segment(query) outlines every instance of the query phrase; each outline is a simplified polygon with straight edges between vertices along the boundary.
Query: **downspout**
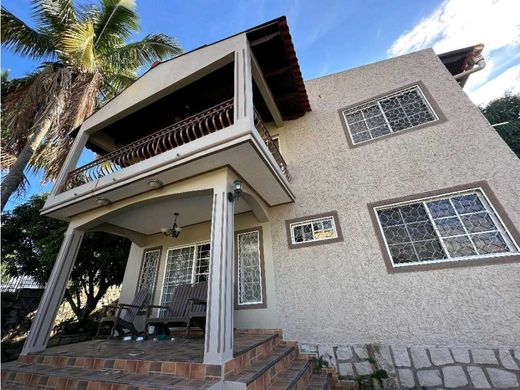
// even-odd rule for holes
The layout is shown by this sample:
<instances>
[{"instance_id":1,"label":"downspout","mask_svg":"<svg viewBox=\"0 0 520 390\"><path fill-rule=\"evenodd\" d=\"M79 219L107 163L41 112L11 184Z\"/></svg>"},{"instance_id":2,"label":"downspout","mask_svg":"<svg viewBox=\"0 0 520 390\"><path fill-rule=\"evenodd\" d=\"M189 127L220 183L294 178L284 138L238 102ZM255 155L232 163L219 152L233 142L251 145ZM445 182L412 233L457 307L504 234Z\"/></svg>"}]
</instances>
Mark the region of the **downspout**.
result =
<instances>
[{"instance_id":1,"label":"downspout","mask_svg":"<svg viewBox=\"0 0 520 390\"><path fill-rule=\"evenodd\" d=\"M466 70L453 76L459 83L462 88L467 81L470 75L479 71L485 68L486 64L485 60L481 53L484 47L484 44L479 44L474 47L467 65Z\"/></svg>"}]
</instances>

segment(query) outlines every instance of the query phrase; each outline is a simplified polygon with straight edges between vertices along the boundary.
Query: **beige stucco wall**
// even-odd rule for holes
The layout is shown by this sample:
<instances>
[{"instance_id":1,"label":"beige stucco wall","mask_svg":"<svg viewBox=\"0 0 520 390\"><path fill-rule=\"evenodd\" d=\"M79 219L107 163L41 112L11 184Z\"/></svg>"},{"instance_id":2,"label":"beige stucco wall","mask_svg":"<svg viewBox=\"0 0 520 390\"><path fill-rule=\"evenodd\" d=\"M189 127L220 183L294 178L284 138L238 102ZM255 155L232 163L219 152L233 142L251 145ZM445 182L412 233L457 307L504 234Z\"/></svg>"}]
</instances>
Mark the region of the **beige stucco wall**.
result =
<instances>
[{"instance_id":1,"label":"beige stucco wall","mask_svg":"<svg viewBox=\"0 0 520 390\"><path fill-rule=\"evenodd\" d=\"M175 239L158 234L148 236L145 247L139 247L133 243L127 265L121 292L121 302L130 302L136 292L138 277L142 261L143 251L147 248L162 247L160 264L154 298L154 304L160 304L165 272L168 249L192 244L203 241L210 241L210 222L184 227L180 236ZM235 231L258 227L262 227L263 237L263 246L266 283L265 297L267 305L266 309L247 309L235 310L235 328L273 328L278 325L277 304L274 282L270 222L260 224L252 212L235 215Z\"/></svg>"},{"instance_id":2,"label":"beige stucco wall","mask_svg":"<svg viewBox=\"0 0 520 390\"><path fill-rule=\"evenodd\" d=\"M293 177L291 185L296 197L296 203L272 208L273 256L280 321L286 338L307 342L334 345L377 342L387 344L446 344L515 345L520 341L520 263L393 274L387 273L367 208L367 203L483 180L487 180L516 226L520 229L520 162L478 111L430 49L412 54L306 82L312 110L299 120L285 122L284 128L276 129L281 137L283 154ZM381 140L352 149L348 146L337 110L419 80L423 82L447 118L445 123ZM338 210L344 242L288 250L284 220L329 211Z\"/></svg>"}]
</instances>

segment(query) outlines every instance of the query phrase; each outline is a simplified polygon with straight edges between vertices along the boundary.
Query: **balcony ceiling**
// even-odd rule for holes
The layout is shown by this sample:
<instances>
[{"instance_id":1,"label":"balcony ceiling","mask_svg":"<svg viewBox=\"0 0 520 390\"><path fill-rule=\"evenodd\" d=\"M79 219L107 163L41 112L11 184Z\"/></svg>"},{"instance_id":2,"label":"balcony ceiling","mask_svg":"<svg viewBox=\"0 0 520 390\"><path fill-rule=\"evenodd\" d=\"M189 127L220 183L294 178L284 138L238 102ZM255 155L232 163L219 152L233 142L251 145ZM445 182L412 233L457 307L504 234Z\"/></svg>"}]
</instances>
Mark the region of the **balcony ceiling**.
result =
<instances>
[{"instance_id":1,"label":"balcony ceiling","mask_svg":"<svg viewBox=\"0 0 520 390\"><path fill-rule=\"evenodd\" d=\"M106 221L107 223L147 235L159 233L162 227L171 227L174 217L175 211L180 214L177 221L179 226L183 227L209 221L211 220L212 204L212 194L194 196L157 201L138 206L131 209ZM252 209L244 199L239 199L235 204L235 214L246 212Z\"/></svg>"}]
</instances>

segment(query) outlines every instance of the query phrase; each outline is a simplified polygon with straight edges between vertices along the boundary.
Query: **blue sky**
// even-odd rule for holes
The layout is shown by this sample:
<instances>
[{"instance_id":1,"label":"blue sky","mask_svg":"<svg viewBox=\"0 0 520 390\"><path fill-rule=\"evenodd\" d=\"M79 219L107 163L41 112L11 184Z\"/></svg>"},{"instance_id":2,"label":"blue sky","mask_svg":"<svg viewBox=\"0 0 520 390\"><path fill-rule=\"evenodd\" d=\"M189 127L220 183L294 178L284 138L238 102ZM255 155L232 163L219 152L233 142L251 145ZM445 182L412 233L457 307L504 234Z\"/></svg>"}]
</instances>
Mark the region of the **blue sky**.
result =
<instances>
[{"instance_id":1,"label":"blue sky","mask_svg":"<svg viewBox=\"0 0 520 390\"><path fill-rule=\"evenodd\" d=\"M518 0L445 0L401 0L397 1L377 0L327 0L323 1L305 0L241 0L176 0L137 0L137 8L141 18L141 30L136 39L152 32L161 32L177 37L185 52L223 38L282 15L286 15L304 79L310 79L428 47L432 47L440 53L483 42L486 46L484 53L489 66L484 70L472 76L465 89L476 104L484 104L510 90L520 94L520 4ZM2 69L10 69L12 77L21 76L34 69L39 64L14 55L2 49ZM2 5L30 24L31 18L30 0L3 0ZM31 194L50 189L49 185L41 187L38 175L29 172L30 186L28 194L21 198L11 200L8 207L16 206ZM89 4L97 0L81 0Z\"/></svg>"}]
</instances>

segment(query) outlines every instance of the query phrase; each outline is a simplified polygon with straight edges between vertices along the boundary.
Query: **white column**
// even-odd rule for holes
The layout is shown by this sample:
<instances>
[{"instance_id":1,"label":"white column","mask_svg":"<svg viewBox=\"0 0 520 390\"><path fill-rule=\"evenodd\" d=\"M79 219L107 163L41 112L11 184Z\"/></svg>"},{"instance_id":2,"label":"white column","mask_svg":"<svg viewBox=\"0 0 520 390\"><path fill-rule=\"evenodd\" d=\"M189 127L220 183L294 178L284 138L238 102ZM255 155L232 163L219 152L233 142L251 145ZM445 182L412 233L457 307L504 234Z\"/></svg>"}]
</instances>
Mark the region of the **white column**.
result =
<instances>
[{"instance_id":1,"label":"white column","mask_svg":"<svg viewBox=\"0 0 520 390\"><path fill-rule=\"evenodd\" d=\"M233 358L233 256L234 206L227 198L225 188L221 190L215 190L213 197L213 202L211 232L211 245L209 283L204 356L204 364L222 364Z\"/></svg>"},{"instance_id":2,"label":"white column","mask_svg":"<svg viewBox=\"0 0 520 390\"><path fill-rule=\"evenodd\" d=\"M77 255L83 236L83 232L74 229L69 226L68 230L64 233L64 239L59 252L46 287L40 302L35 318L32 322L29 334L24 344L21 354L25 354L39 352L45 350L57 311L63 299L67 283Z\"/></svg>"}]
</instances>

